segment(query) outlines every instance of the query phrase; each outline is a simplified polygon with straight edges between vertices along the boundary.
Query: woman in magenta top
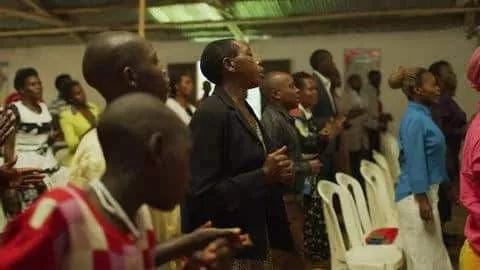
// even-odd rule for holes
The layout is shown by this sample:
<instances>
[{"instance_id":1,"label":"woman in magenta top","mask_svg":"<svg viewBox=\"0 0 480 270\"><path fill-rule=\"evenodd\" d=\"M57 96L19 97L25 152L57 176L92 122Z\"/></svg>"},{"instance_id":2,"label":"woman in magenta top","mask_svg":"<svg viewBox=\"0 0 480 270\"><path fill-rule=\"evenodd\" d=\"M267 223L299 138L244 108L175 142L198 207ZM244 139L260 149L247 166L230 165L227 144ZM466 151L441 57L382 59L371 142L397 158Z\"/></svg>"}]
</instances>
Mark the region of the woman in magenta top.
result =
<instances>
[{"instance_id":1,"label":"woman in magenta top","mask_svg":"<svg viewBox=\"0 0 480 270\"><path fill-rule=\"evenodd\" d=\"M467 239L465 242L460 255L460 270L475 270L480 269L480 116L478 113L471 122L465 138L460 176L460 199L462 203L468 211L468 215L465 227L465 234ZM467 76L472 85L473 89L480 91L480 48L477 48L474 53L469 62L467 70Z\"/></svg>"}]
</instances>

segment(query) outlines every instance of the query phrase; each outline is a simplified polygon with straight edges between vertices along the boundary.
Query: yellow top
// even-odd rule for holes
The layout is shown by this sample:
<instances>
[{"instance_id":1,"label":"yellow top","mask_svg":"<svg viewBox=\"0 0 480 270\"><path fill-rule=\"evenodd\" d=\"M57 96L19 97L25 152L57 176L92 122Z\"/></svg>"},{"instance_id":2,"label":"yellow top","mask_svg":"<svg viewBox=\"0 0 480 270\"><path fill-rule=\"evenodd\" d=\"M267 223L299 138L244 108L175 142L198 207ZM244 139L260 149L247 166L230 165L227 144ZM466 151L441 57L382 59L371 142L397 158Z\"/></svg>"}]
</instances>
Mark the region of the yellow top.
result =
<instances>
[{"instance_id":1,"label":"yellow top","mask_svg":"<svg viewBox=\"0 0 480 270\"><path fill-rule=\"evenodd\" d=\"M59 118L60 126L70 153L72 153L68 159L67 164L69 164L71 159L71 155L75 152L79 144L81 139L90 129L94 128L88 120L79 112L70 106L66 106L60 110ZM88 103L88 108L97 121L100 112L97 106L92 103Z\"/></svg>"}]
</instances>

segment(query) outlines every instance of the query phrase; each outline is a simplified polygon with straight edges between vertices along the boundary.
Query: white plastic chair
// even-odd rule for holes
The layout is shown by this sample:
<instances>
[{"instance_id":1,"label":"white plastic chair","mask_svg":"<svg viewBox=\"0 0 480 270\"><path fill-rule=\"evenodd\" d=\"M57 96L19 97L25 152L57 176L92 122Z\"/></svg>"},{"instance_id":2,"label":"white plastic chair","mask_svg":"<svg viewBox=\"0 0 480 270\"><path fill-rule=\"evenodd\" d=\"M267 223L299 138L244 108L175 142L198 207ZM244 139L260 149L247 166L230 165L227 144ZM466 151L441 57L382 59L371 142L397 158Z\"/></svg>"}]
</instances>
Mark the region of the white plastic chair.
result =
<instances>
[{"instance_id":1,"label":"white plastic chair","mask_svg":"<svg viewBox=\"0 0 480 270\"><path fill-rule=\"evenodd\" d=\"M369 207L372 219L372 225L374 229L385 227L398 227L398 214L395 207L394 198L390 197L386 183L385 175L380 167L376 164L367 160L362 160L360 170L361 173L366 182L367 195Z\"/></svg>"},{"instance_id":2,"label":"white plastic chair","mask_svg":"<svg viewBox=\"0 0 480 270\"><path fill-rule=\"evenodd\" d=\"M381 141L380 146L381 144L381 152L385 157L389 165L391 175L395 182L396 182L400 174L400 170L399 157L400 151L397 139L395 136L388 132L382 134L380 139Z\"/></svg>"},{"instance_id":3,"label":"white plastic chair","mask_svg":"<svg viewBox=\"0 0 480 270\"><path fill-rule=\"evenodd\" d=\"M336 173L335 177L338 184L346 191L352 194L353 203L356 207L360 220L362 226L363 234L365 234L372 231L372 223L371 218L363 190L358 180L351 176L344 173Z\"/></svg>"},{"instance_id":4,"label":"white plastic chair","mask_svg":"<svg viewBox=\"0 0 480 270\"><path fill-rule=\"evenodd\" d=\"M374 150L372 152L373 158L375 161L383 171L386 178L386 179L390 181L386 183L388 188L389 196L393 199L394 199L394 195L395 185L396 179L393 179L388 163L384 155Z\"/></svg>"},{"instance_id":5,"label":"white plastic chair","mask_svg":"<svg viewBox=\"0 0 480 270\"><path fill-rule=\"evenodd\" d=\"M388 269L394 270L402 268L402 252L394 246L378 245L366 245L363 241L359 241L355 234L359 232L355 230L348 224L358 224L358 217L351 211L353 207L350 200L346 200L348 194L339 186L328 181L320 181L317 186L319 194L323 201L323 209L329 241L331 253L331 269L338 270L344 270L349 269L353 270ZM350 245L347 250L339 225L338 219L333 206L333 198L336 193L339 196L344 220Z\"/></svg>"}]
</instances>

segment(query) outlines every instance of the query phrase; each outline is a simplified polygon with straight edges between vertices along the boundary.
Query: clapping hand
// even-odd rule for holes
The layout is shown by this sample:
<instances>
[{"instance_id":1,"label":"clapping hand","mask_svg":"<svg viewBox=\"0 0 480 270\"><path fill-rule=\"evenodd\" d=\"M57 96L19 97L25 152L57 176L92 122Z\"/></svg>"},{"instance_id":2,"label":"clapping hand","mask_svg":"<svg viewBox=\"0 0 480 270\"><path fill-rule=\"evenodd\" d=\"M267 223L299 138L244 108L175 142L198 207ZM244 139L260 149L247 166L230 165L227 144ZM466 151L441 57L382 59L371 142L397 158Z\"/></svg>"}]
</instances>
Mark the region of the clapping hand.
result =
<instances>
[{"instance_id":1,"label":"clapping hand","mask_svg":"<svg viewBox=\"0 0 480 270\"><path fill-rule=\"evenodd\" d=\"M266 176L268 182L273 183L289 183L293 181L294 177L294 165L292 161L288 158L287 153L287 147L283 146L267 156L266 160L263 167L264 172Z\"/></svg>"},{"instance_id":2,"label":"clapping hand","mask_svg":"<svg viewBox=\"0 0 480 270\"><path fill-rule=\"evenodd\" d=\"M226 234L222 237L216 239L207 244L205 248L194 251L189 257L185 258L182 265L182 269L189 270L205 269L206 270L219 270L230 269L231 267L234 254L240 250L253 244L248 235L244 234L240 234L240 229L212 229L211 226L212 226L211 222L207 222L207 223L195 231L193 234L201 235L199 243L215 234L211 234L212 231L207 230L229 231L234 234Z\"/></svg>"}]
</instances>

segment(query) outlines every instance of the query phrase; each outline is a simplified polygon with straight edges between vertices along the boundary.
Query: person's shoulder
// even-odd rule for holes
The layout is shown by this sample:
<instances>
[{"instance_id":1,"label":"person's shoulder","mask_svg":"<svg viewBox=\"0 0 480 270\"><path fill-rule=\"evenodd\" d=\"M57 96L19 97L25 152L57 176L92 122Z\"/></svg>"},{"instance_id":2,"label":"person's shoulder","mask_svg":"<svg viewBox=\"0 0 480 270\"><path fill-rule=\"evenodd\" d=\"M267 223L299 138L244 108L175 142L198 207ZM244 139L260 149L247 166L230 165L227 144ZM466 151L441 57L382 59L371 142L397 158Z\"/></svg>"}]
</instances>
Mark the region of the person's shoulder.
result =
<instances>
[{"instance_id":1,"label":"person's shoulder","mask_svg":"<svg viewBox=\"0 0 480 270\"><path fill-rule=\"evenodd\" d=\"M70 182L78 186L82 186L92 180L100 177L104 172L106 167L105 160L102 149L99 142L97 133L96 129L92 129L86 134L82 138L78 146L71 163L71 178Z\"/></svg>"},{"instance_id":2,"label":"person's shoulder","mask_svg":"<svg viewBox=\"0 0 480 270\"><path fill-rule=\"evenodd\" d=\"M195 113L193 116L191 121L194 122L198 121L200 119L206 119L217 120L221 119L225 117L229 110L227 105L216 95L212 95L202 103L200 107L196 109Z\"/></svg>"},{"instance_id":3,"label":"person's shoulder","mask_svg":"<svg viewBox=\"0 0 480 270\"><path fill-rule=\"evenodd\" d=\"M40 228L47 222L52 218L55 219L56 224L61 218L59 217L65 218L65 213L62 212L66 209L70 207L69 206L72 201L77 200L77 198L72 192L74 191L68 191L71 187L62 187L53 189L42 195L31 207L21 214L19 218L27 222L32 228L36 229ZM66 223L66 220L63 222Z\"/></svg>"},{"instance_id":4,"label":"person's shoulder","mask_svg":"<svg viewBox=\"0 0 480 270\"><path fill-rule=\"evenodd\" d=\"M89 108L92 110L97 110L97 111L99 110L99 106L96 104L92 102L87 102L88 109Z\"/></svg>"}]
</instances>

